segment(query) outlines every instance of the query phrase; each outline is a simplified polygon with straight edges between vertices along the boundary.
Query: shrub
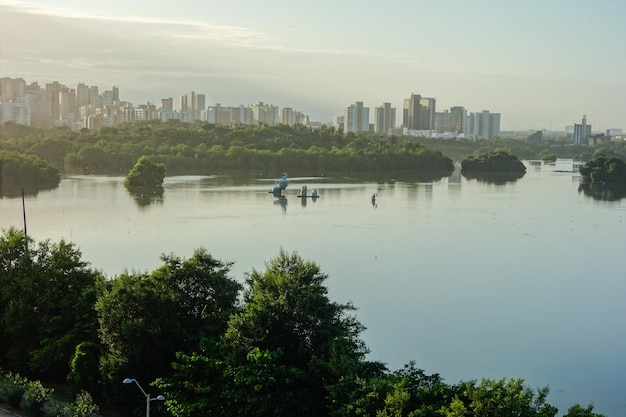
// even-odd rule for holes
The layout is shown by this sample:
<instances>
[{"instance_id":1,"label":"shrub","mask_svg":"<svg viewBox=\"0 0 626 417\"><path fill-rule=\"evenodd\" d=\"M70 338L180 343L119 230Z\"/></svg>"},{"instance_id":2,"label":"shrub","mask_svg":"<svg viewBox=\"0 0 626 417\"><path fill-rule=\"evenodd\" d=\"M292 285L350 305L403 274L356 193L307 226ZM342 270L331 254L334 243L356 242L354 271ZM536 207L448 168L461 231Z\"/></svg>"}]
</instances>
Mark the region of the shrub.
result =
<instances>
[{"instance_id":1,"label":"shrub","mask_svg":"<svg viewBox=\"0 0 626 417\"><path fill-rule=\"evenodd\" d=\"M29 384L28 378L19 376L19 373L15 373L7 372L2 379L2 383L0 386L0 397L12 407L18 410Z\"/></svg>"},{"instance_id":2,"label":"shrub","mask_svg":"<svg viewBox=\"0 0 626 417\"><path fill-rule=\"evenodd\" d=\"M55 403L49 412L50 415L56 417L89 417L99 412L99 407L94 403L90 394L85 391L80 391L77 395L74 403Z\"/></svg>"},{"instance_id":3,"label":"shrub","mask_svg":"<svg viewBox=\"0 0 626 417\"><path fill-rule=\"evenodd\" d=\"M44 403L50 399L53 389L44 388L40 381L32 381L27 384L26 390L23 396L20 408L33 416L37 417L43 415L42 408Z\"/></svg>"}]
</instances>

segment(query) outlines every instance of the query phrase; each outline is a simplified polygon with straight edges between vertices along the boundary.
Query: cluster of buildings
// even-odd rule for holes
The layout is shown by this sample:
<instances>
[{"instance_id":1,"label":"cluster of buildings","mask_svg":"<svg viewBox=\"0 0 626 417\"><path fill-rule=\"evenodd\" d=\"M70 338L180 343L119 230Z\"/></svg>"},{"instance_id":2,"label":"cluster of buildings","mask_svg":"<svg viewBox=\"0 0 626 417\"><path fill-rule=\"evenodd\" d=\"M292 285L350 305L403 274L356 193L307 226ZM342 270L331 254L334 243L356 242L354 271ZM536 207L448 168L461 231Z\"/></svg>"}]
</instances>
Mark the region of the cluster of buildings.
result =
<instances>
[{"instance_id":1,"label":"cluster of buildings","mask_svg":"<svg viewBox=\"0 0 626 417\"><path fill-rule=\"evenodd\" d=\"M410 97L403 100L402 119L402 124L396 128L396 108L392 107L390 103L385 103L374 109L374 123L370 124L370 109L364 106L362 102L357 102L344 109L344 115L333 118L333 127L342 128L344 132L372 131L384 134L400 134L426 137L449 138L462 137L472 139L497 138L500 134L500 114L487 111L468 113L464 107L456 106L442 112L436 112L436 99L427 97L412 93Z\"/></svg>"},{"instance_id":2,"label":"cluster of buildings","mask_svg":"<svg viewBox=\"0 0 626 417\"><path fill-rule=\"evenodd\" d=\"M73 89L56 81L40 86L37 82L27 83L23 78L0 78L0 124L10 120L20 124L42 127L67 126L75 130L90 129L148 120L192 122L197 120L216 124L231 125L241 124L290 125L299 124L318 128L322 123L310 121L309 116L298 110L288 107L281 108L264 102L237 106L207 105L205 95L191 91L181 96L179 106L175 108L173 98L162 98L159 106L151 103L136 105L120 99L119 87L115 87L101 92L98 87L80 83ZM435 99L412 93L403 103L401 124L397 125L396 109L388 102L374 108L373 120L370 120L370 109L361 102L357 102L345 108L343 114L334 118L332 123L335 128L348 132L372 131L383 134L400 134L431 137L450 138L462 137L471 139L494 138L500 136L500 114L484 110L480 112L469 112L461 105L437 113Z\"/></svg>"},{"instance_id":3,"label":"cluster of buildings","mask_svg":"<svg viewBox=\"0 0 626 417\"><path fill-rule=\"evenodd\" d=\"M572 126L566 126L566 132L567 136L573 143L592 146L604 141L619 140L624 140L625 138L622 129L607 129L605 133L592 133L592 128L591 124L588 124L586 115L583 116L580 124L575 124Z\"/></svg>"},{"instance_id":4,"label":"cluster of buildings","mask_svg":"<svg viewBox=\"0 0 626 417\"><path fill-rule=\"evenodd\" d=\"M76 131L85 128L91 129L148 120L177 120L184 122L201 121L226 125L243 124L265 124L269 125L282 124L293 125L297 124L310 125L309 117L301 112L288 107L282 108L261 102L251 105L228 107L219 105L206 106L206 96L191 91L181 96L179 109L175 109L173 97L161 99L160 106L150 103L137 105L121 100L118 86L100 93L98 86L90 86L80 83L73 89L56 81L40 86L36 81L28 84L23 78L0 78L0 123L11 121L21 124L43 127L60 126L68 126Z\"/></svg>"}]
</instances>

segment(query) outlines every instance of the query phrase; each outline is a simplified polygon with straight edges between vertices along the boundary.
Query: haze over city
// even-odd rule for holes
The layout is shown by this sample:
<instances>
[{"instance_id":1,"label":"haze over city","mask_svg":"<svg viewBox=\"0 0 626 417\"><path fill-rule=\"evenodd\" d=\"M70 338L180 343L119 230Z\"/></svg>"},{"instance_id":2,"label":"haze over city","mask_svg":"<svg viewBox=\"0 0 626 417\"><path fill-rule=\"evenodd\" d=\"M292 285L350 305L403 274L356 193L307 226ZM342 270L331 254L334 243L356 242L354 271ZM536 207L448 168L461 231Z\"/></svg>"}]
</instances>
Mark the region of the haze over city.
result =
<instances>
[{"instance_id":1,"label":"haze over city","mask_svg":"<svg viewBox=\"0 0 626 417\"><path fill-rule=\"evenodd\" d=\"M237 2L159 1L147 3L110 0L104 2L57 0L53 6L43 1L0 1L0 77L21 77L44 84L54 80L70 85L77 82L109 88L118 85L125 99L134 103L157 102L163 97L179 97L190 89L206 95L207 104L236 105L261 101L302 110L315 121L328 122L357 100L372 108L388 102L401 109L403 99L414 93L437 98L437 111L460 105L473 112L488 109L502 114L502 130L546 129L555 131L578 122L584 113L595 130L626 127L626 110L622 103L626 93L626 51L622 48L626 27L621 20L626 14L626 2L611 0L591 2L572 0L509 2L451 0L446 2L395 1L386 3L368 1L260 2L245 0Z\"/></svg>"}]
</instances>

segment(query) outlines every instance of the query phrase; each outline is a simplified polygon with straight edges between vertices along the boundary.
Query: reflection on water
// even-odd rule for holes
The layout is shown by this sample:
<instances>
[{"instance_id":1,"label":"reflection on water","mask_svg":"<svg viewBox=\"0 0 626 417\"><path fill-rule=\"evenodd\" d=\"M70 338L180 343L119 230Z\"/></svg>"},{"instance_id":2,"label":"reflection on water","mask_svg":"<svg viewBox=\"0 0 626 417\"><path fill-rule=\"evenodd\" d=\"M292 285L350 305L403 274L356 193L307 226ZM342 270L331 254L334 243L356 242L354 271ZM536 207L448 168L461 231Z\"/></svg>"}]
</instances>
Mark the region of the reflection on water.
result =
<instances>
[{"instance_id":1,"label":"reflection on water","mask_svg":"<svg viewBox=\"0 0 626 417\"><path fill-rule=\"evenodd\" d=\"M603 184L585 183L581 183L578 189L578 191L583 193L585 196L593 198L594 200L607 201L617 201L626 198L626 186L619 184Z\"/></svg>"},{"instance_id":2,"label":"reflection on water","mask_svg":"<svg viewBox=\"0 0 626 417\"><path fill-rule=\"evenodd\" d=\"M280 205L281 208L283 213L286 213L287 211L288 200L287 197L283 196L277 196L279 197L275 198L274 203L276 205Z\"/></svg>"},{"instance_id":3,"label":"reflection on water","mask_svg":"<svg viewBox=\"0 0 626 417\"><path fill-rule=\"evenodd\" d=\"M518 180L524 176L526 172L496 172L490 173L486 172L482 173L463 173L462 174L465 178L470 179L474 179L478 181L483 182L490 184L503 185L509 182L514 182Z\"/></svg>"},{"instance_id":4,"label":"reflection on water","mask_svg":"<svg viewBox=\"0 0 626 417\"><path fill-rule=\"evenodd\" d=\"M163 204L164 191L162 187L152 187L148 188L144 187L129 187L127 189L129 193L134 199L137 204L140 208L146 208L152 205L158 205Z\"/></svg>"}]
</instances>

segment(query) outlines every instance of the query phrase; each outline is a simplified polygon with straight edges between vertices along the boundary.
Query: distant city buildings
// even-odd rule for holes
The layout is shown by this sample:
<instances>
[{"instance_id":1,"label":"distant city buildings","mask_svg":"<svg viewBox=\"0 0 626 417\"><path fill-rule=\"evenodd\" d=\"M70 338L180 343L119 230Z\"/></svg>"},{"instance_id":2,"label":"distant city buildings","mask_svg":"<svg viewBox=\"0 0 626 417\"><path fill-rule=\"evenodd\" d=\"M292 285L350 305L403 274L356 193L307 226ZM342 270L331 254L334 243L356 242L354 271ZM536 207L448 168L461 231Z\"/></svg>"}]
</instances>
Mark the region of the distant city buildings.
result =
<instances>
[{"instance_id":1,"label":"distant city buildings","mask_svg":"<svg viewBox=\"0 0 626 417\"><path fill-rule=\"evenodd\" d=\"M100 93L100 87L79 82L75 89L54 81L41 86L36 82L28 83L22 78L2 77L0 81L0 124L10 121L20 124L39 127L67 126L74 130L85 128L90 129L151 120L186 122L198 121L226 125L250 124L269 125L300 125L316 128L323 126L322 122L314 122L303 112L287 106L282 108L263 102L238 106L206 105L206 95L190 91L180 96L180 106L176 110L173 97L162 98L158 106L149 102L137 105L120 99L119 87L115 86ZM348 133L373 132L383 135L399 134L438 138L464 138L472 140L500 137L501 115L490 111L470 112L463 106L456 106L437 112L435 98L412 93L402 101L402 113L398 116L391 102L384 102L381 106L373 108L373 123L370 123L370 108L360 100L344 108L343 114L333 117L332 127ZM621 129L607 129L605 133L594 134L585 114L581 123L565 127L566 137L575 144L593 145L604 140L626 140L626 136ZM536 133L527 138L532 141L542 141L542 137ZM401 124L396 124L397 117L401 117Z\"/></svg>"}]
</instances>

